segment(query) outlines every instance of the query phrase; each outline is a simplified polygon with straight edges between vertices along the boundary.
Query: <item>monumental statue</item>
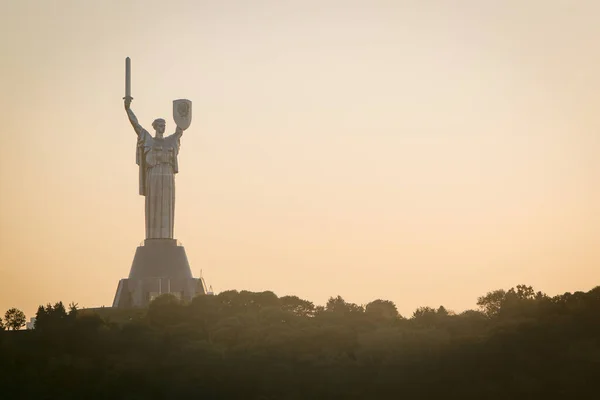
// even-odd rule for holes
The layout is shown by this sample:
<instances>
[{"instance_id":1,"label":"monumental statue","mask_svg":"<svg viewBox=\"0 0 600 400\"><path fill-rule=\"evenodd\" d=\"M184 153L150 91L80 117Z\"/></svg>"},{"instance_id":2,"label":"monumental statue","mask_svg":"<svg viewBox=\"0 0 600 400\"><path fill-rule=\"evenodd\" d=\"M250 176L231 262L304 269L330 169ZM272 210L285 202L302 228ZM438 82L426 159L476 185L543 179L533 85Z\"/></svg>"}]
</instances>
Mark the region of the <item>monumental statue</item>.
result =
<instances>
[{"instance_id":1,"label":"monumental statue","mask_svg":"<svg viewBox=\"0 0 600 400\"><path fill-rule=\"evenodd\" d=\"M141 126L130 107L132 98L125 97L125 108L130 122L137 136L137 143L136 162L139 167L139 194L145 196L145 223L147 239L173 238L175 195L175 175L178 171L178 156L180 145L180 141L184 128L178 125L174 134L164 137L165 127L165 120L160 118L151 123L155 131L154 138ZM191 119L191 102L184 100L175 100L175 112L189 123Z\"/></svg>"},{"instance_id":2,"label":"monumental statue","mask_svg":"<svg viewBox=\"0 0 600 400\"><path fill-rule=\"evenodd\" d=\"M120 280L112 307L126 307L145 306L155 297L164 293L171 293L183 299L190 299L197 294L205 294L206 288L202 278L193 278L184 248L174 240L175 176L178 172L178 158L181 138L184 131L190 126L192 113L191 101L184 99L173 100L173 117L177 126L174 133L164 137L166 122L163 118L155 119L152 123L155 133L154 137L142 127L131 108L132 98L131 93L131 64L129 56L126 60L126 86L124 104L128 118L137 136L136 163L139 167L139 194L145 197L145 238L144 245L137 248L129 278Z\"/></svg>"}]
</instances>

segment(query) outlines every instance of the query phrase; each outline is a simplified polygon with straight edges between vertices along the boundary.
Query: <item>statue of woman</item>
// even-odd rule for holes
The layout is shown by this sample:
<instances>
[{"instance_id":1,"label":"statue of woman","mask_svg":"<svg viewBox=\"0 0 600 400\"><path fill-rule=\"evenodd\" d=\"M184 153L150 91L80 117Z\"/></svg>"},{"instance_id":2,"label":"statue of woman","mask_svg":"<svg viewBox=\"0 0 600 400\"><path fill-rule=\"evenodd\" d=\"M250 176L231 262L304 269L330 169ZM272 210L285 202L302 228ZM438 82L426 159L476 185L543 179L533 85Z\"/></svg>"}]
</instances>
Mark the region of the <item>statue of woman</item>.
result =
<instances>
[{"instance_id":1,"label":"statue of woman","mask_svg":"<svg viewBox=\"0 0 600 400\"><path fill-rule=\"evenodd\" d=\"M178 171L178 154L180 146L180 139L183 133L182 129L177 127L175 133L166 137L162 137L165 131L165 119L156 119L152 124L155 131L154 138L139 124L137 119L130 107L132 97L125 97L125 109L129 119L138 137L137 146L136 162L139 166L139 194L145 196L145 217L146 239L173 239L175 195L175 175Z\"/></svg>"}]
</instances>

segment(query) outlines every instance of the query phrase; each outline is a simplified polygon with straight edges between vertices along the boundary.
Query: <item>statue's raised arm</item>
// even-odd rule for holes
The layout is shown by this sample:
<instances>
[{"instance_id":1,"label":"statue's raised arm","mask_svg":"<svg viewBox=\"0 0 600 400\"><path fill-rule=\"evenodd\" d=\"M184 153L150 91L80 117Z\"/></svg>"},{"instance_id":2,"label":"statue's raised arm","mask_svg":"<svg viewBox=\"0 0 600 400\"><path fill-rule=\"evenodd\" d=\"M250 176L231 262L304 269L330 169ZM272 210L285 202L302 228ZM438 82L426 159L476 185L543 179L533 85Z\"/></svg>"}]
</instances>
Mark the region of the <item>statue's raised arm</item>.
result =
<instances>
[{"instance_id":1,"label":"statue's raised arm","mask_svg":"<svg viewBox=\"0 0 600 400\"><path fill-rule=\"evenodd\" d=\"M132 100L130 97L126 97L124 101L125 107L126 112L129 120L137 135L140 136L144 136L144 131L146 134L148 133L139 123L137 118L133 112L130 107L131 101Z\"/></svg>"},{"instance_id":2,"label":"statue's raised arm","mask_svg":"<svg viewBox=\"0 0 600 400\"><path fill-rule=\"evenodd\" d=\"M174 133L172 134L175 136L179 138L183 135L183 129L177 126Z\"/></svg>"}]
</instances>

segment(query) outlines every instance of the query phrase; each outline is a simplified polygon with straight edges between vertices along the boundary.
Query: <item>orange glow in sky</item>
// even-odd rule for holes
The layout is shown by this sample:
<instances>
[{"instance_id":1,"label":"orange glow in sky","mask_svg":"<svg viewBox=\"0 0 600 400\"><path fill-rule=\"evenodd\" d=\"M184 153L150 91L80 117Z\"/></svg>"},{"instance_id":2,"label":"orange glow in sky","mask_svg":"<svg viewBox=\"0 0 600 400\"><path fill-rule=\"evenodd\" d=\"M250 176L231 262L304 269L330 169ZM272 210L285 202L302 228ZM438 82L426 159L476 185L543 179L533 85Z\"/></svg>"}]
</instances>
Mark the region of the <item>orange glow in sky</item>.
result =
<instances>
[{"instance_id":1,"label":"orange glow in sky","mask_svg":"<svg viewBox=\"0 0 600 400\"><path fill-rule=\"evenodd\" d=\"M85 307L110 305L119 279L127 276L136 247L144 238L144 198L137 194L136 138L123 109L125 56L132 57L132 108L147 130L157 116L167 119L167 133L173 132L172 100L185 97L193 101L193 121L181 140L174 235L184 243L195 277L201 272L217 292L232 289L293 294L320 304L336 294L361 305L377 298L393 300L405 316L420 306L443 306L458 311L475 307L476 298L491 290L527 283L551 295L596 287L600 282L600 28L600 1L511 0L500 2L423 0L401 1L155 1L47 2L24 0L3 5L0 103L2 118L0 153L0 313L14 305L32 316L39 304L74 301Z\"/></svg>"}]
</instances>

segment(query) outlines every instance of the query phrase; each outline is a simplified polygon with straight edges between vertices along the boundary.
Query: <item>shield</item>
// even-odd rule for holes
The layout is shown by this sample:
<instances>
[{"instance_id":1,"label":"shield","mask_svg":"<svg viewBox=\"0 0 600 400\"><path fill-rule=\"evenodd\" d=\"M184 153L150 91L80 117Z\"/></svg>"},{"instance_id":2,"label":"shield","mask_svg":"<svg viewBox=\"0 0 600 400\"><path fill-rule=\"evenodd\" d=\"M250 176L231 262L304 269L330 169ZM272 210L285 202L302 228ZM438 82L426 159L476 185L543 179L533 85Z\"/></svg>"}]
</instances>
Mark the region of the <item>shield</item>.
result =
<instances>
[{"instance_id":1,"label":"shield","mask_svg":"<svg viewBox=\"0 0 600 400\"><path fill-rule=\"evenodd\" d=\"M175 122L177 126L183 130L185 130L189 127L191 123L192 111L192 104L190 100L184 99L173 100L173 117Z\"/></svg>"}]
</instances>

